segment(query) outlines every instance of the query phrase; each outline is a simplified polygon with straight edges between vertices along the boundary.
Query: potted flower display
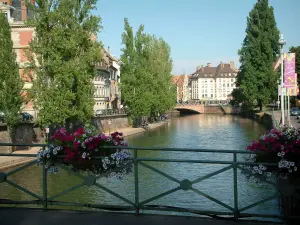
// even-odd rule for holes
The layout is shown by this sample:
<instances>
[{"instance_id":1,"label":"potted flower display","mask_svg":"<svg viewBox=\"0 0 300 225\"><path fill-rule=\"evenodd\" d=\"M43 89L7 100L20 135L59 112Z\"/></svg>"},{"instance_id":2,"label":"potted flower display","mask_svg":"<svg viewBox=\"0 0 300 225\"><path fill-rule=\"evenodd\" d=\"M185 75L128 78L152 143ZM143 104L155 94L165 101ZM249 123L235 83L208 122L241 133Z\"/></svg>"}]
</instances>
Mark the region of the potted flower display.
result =
<instances>
[{"instance_id":1,"label":"potted flower display","mask_svg":"<svg viewBox=\"0 0 300 225\"><path fill-rule=\"evenodd\" d=\"M246 148L254 153L250 157L252 162L261 163L257 166L247 166L245 167L248 172L248 177L252 177L256 181L262 178L268 178L272 176L276 178L278 188L281 195L281 204L284 216L298 216L300 209L300 201L299 197L300 191L300 129L286 126L282 126L271 130L262 135L257 141L254 141Z\"/></svg>"},{"instance_id":2,"label":"potted flower display","mask_svg":"<svg viewBox=\"0 0 300 225\"><path fill-rule=\"evenodd\" d=\"M79 172L84 171L95 174L100 174L112 172L117 172L118 176L130 171L131 167L131 163L130 158L131 154L129 150L122 149L121 146L128 146L124 139L122 133L116 132L109 135L102 134L97 134L92 129L80 127L74 132L70 133L64 128L57 129L49 139L49 143L48 147L39 151L37 155L37 161L39 165L45 165L45 167L49 173L58 173L58 164L63 164L69 166L74 170ZM111 146L120 146L119 148L108 149Z\"/></svg>"}]
</instances>

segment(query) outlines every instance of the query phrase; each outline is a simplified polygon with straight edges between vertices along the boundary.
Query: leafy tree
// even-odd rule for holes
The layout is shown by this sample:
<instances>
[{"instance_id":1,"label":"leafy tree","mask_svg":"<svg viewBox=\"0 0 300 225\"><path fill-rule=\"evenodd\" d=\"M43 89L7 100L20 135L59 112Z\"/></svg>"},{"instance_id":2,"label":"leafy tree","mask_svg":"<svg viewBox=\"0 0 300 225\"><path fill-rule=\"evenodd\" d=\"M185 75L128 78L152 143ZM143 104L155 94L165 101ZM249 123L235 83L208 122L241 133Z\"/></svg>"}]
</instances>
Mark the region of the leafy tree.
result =
<instances>
[{"instance_id":1,"label":"leafy tree","mask_svg":"<svg viewBox=\"0 0 300 225\"><path fill-rule=\"evenodd\" d=\"M12 139L14 130L20 121L20 111L22 104L22 99L21 94L23 86L23 83L19 74L19 67L16 61L16 56L13 50L13 43L11 39L11 30L7 19L4 14L0 12L0 68L0 111L3 111L5 115L5 120L7 124L10 134L10 136Z\"/></svg>"},{"instance_id":2,"label":"leafy tree","mask_svg":"<svg viewBox=\"0 0 300 225\"><path fill-rule=\"evenodd\" d=\"M130 26L127 18L125 18L124 23L125 30L122 36L122 43L124 44L123 53L121 56L122 66L121 64L122 83L121 87L123 99L129 107L131 116L134 118L145 116L159 112L162 113L173 107L175 103L176 95L171 80L172 61L170 55L170 46L162 39L157 39L155 36L144 33L144 26L140 25L138 30L134 36L132 27Z\"/></svg>"},{"instance_id":3,"label":"leafy tree","mask_svg":"<svg viewBox=\"0 0 300 225\"><path fill-rule=\"evenodd\" d=\"M171 81L172 77L171 73L172 67L172 60L170 57L170 47L162 38L158 39L154 36L150 36L151 43L150 47L151 51L148 64L150 68L150 72L152 75L152 79L151 86L153 93L154 98L151 105L151 114L159 113L163 113L173 107L176 101L176 89L175 91Z\"/></svg>"},{"instance_id":4,"label":"leafy tree","mask_svg":"<svg viewBox=\"0 0 300 225\"><path fill-rule=\"evenodd\" d=\"M93 113L94 99L93 100L94 88L92 81L95 74L94 65L100 58L100 45L95 41L91 40L91 35L97 33L101 27L101 18L90 14L95 8L96 0L36 0L34 6L31 6L34 16L32 20L29 20L29 24L35 27L35 37L30 46L30 51L33 53L31 57L31 66L35 77L32 90L32 98L34 102L34 106L39 110L38 121L42 127L52 124L61 125L67 125L75 121L85 122L89 120Z\"/></svg>"},{"instance_id":5,"label":"leafy tree","mask_svg":"<svg viewBox=\"0 0 300 225\"><path fill-rule=\"evenodd\" d=\"M298 76L297 75L298 83L298 87L300 83L300 46L295 47L291 46L293 47L290 47L289 51L292 53L296 53L296 72Z\"/></svg>"},{"instance_id":6,"label":"leafy tree","mask_svg":"<svg viewBox=\"0 0 300 225\"><path fill-rule=\"evenodd\" d=\"M249 14L247 21L246 36L243 42L242 47L239 51L241 67L240 66L240 71L237 76L237 84L240 90L239 100L251 107L258 104L262 110L262 106L276 99L277 87L277 81L280 75L273 71L273 64L278 56L280 50L278 41L279 39L279 31L276 25L273 9L269 4L267 0L258 0L251 12Z\"/></svg>"}]
</instances>

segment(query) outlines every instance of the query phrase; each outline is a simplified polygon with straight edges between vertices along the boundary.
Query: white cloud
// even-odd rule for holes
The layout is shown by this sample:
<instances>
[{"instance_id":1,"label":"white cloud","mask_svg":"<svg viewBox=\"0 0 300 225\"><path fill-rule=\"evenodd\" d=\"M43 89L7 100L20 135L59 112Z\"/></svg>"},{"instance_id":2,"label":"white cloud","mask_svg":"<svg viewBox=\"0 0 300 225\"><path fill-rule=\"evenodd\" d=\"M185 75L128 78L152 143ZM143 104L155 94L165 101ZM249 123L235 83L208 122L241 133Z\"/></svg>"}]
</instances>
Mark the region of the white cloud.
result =
<instances>
[{"instance_id":1,"label":"white cloud","mask_svg":"<svg viewBox=\"0 0 300 225\"><path fill-rule=\"evenodd\" d=\"M206 66L208 62L212 64L212 66L217 66L221 61L225 63L229 63L230 61L234 61L237 68L238 66L239 68L238 56L232 57L224 56L226 57L218 57L214 59L207 59L187 60L174 60L173 63L173 69L172 73L175 75L177 75L185 73L190 74L196 71L196 67L201 65Z\"/></svg>"}]
</instances>

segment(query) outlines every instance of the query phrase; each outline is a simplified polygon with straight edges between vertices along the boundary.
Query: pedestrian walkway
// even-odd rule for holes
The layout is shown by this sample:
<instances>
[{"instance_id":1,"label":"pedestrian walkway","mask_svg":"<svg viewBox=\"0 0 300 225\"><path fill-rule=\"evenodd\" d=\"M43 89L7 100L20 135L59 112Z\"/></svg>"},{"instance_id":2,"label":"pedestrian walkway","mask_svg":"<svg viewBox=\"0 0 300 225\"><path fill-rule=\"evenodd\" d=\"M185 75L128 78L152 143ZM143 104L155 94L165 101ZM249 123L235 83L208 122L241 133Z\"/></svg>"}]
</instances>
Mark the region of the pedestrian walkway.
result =
<instances>
[{"instance_id":1,"label":"pedestrian walkway","mask_svg":"<svg viewBox=\"0 0 300 225\"><path fill-rule=\"evenodd\" d=\"M297 129L299 129L300 127L300 120L297 120L296 116L290 116L290 124ZM280 124L281 118L281 112L279 111L274 111L269 113L272 115L273 114L275 120L276 120L278 124ZM285 124L287 124L288 120L288 118L285 118Z\"/></svg>"},{"instance_id":2,"label":"pedestrian walkway","mask_svg":"<svg viewBox=\"0 0 300 225\"><path fill-rule=\"evenodd\" d=\"M127 225L181 225L185 224L192 225L238 225L236 224L245 225L258 225L262 224L267 225L274 225L279 223L270 223L251 221L240 221L202 218L177 216L155 215L142 215L136 216L132 214L115 213L105 212L62 211L54 210L56 211L48 211L24 209L0 209L0 224L3 225L42 225L55 225L59 224L70 225L112 225L114 224Z\"/></svg>"},{"instance_id":3,"label":"pedestrian walkway","mask_svg":"<svg viewBox=\"0 0 300 225\"><path fill-rule=\"evenodd\" d=\"M34 158L30 157L21 157L5 156L1 156L0 159L0 171L3 170L13 167L28 163L36 159ZM24 150L16 151L10 154L37 154L37 153L40 149L40 147L33 147L28 150Z\"/></svg>"}]
</instances>

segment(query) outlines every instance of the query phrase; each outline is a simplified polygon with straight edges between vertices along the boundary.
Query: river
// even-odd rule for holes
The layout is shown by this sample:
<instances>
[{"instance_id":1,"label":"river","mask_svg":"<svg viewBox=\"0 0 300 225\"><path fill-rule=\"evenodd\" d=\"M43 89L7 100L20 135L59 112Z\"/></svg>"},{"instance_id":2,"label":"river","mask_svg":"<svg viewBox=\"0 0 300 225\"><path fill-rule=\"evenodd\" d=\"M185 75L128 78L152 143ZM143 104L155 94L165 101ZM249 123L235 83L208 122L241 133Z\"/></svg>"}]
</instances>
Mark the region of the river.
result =
<instances>
[{"instance_id":1,"label":"river","mask_svg":"<svg viewBox=\"0 0 300 225\"><path fill-rule=\"evenodd\" d=\"M230 150L245 150L248 144L266 130L262 125L254 121L236 116L222 115L192 115L172 119L169 123L159 128L138 135L130 136L126 138L130 146L141 147L199 148L217 149L221 151L225 149ZM229 212L227 209L191 191L180 190L176 192L149 203L151 205L159 205L172 206L204 210ZM200 177L225 167L227 165L154 162L147 162L147 164L154 167L179 180L187 179L194 180ZM193 185L197 189L233 207L233 173L231 169ZM139 166L139 182L140 202L178 186L178 184L147 168ZM123 201L96 187L92 186L78 189L56 200L84 203L126 205ZM238 203L240 208L270 196L273 192L270 185L253 183L248 181L239 170L238 175ZM141 151L138 156L149 157L187 159L220 160L232 160L232 154L168 152L160 151ZM34 165L14 175L10 178L35 193L42 195L41 182L41 169ZM101 178L98 183L134 202L134 175L126 175L122 181L111 178ZM82 180L62 170L59 175L48 175L48 191L50 196L58 193L74 185L79 184ZM0 198L9 198L17 200L24 199L33 199L25 194L5 184L0 184ZM274 200L245 211L250 213L278 213L278 202Z\"/></svg>"}]
</instances>

